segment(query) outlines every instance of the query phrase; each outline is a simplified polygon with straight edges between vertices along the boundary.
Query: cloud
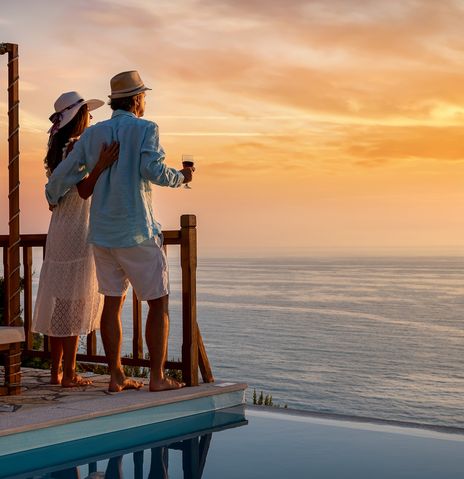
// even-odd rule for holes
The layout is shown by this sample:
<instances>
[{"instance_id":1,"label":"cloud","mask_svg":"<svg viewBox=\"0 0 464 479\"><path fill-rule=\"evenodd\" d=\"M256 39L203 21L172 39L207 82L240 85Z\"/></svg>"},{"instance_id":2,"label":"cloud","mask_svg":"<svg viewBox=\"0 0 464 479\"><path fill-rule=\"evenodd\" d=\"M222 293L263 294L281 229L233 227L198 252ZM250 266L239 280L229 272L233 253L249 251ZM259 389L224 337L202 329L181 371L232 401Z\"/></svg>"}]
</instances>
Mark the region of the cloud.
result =
<instances>
[{"instance_id":1,"label":"cloud","mask_svg":"<svg viewBox=\"0 0 464 479\"><path fill-rule=\"evenodd\" d=\"M130 2L132 3L104 0L73 0L74 13L73 16L75 21L90 28L96 28L123 29L130 28L136 30L156 30L162 23L162 16L156 13L159 9L148 8L143 6L142 2ZM66 10L62 16L66 16Z\"/></svg>"},{"instance_id":2,"label":"cloud","mask_svg":"<svg viewBox=\"0 0 464 479\"><path fill-rule=\"evenodd\" d=\"M85 86L96 79L106 92L109 76L120 69L139 68L160 93L174 101L182 100L192 112L198 112L205 100L219 112L245 101L256 100L268 105L299 110L300 114L330 115L338 118L387 121L406 119L425 120L432 118L439 104L464 105L460 64L456 65L459 49L462 8L458 2L395 2L334 0L330 2L296 0L283 3L278 0L181 1L173 5L143 1L132 2L129 9L123 1L79 0L73 3L73 23L69 22L69 8L57 5L55 27L50 34L57 40L52 54L45 57L40 67L53 73L66 85L73 83Z\"/></svg>"},{"instance_id":3,"label":"cloud","mask_svg":"<svg viewBox=\"0 0 464 479\"><path fill-rule=\"evenodd\" d=\"M207 8L197 9L184 17L179 14L183 5L186 10L191 4L183 1L175 12L169 12L157 7L156 26L144 32L144 41L155 49L155 61L148 55L141 60L141 66L151 79L156 79L160 91L179 97L181 91L189 88L190 98L185 103L199 103L198 98L206 97L220 109L229 108L220 101L229 102L229 98L257 99L266 104L299 109L301 114L325 114L349 119L388 121L432 121L438 104L464 105L462 85L464 78L456 56L461 44L460 26L463 14L462 8L457 2L447 1L438 3L410 1L399 4L375 1L291 2L236 1L206 2ZM123 35L115 49L125 58L135 58L139 49L137 42L123 42ZM151 18L148 3L144 8L123 20L128 29L138 28L137 18L141 15ZM219 36L215 18L226 19L236 30L242 28L240 33L224 31ZM100 9L104 9L106 2L100 2ZM123 7L116 4L115 13Z\"/></svg>"},{"instance_id":4,"label":"cloud","mask_svg":"<svg viewBox=\"0 0 464 479\"><path fill-rule=\"evenodd\" d=\"M363 166L381 166L390 161L418 160L423 159L442 161L464 161L464 144L462 140L462 127L447 128L429 127L362 127L346 129L345 134L339 148L352 158L356 164Z\"/></svg>"},{"instance_id":5,"label":"cloud","mask_svg":"<svg viewBox=\"0 0 464 479\"><path fill-rule=\"evenodd\" d=\"M249 131L251 132L231 131L196 131L174 132L167 131L163 133L163 136L177 136L200 137L268 137L285 136L287 135L268 132L257 132Z\"/></svg>"},{"instance_id":6,"label":"cloud","mask_svg":"<svg viewBox=\"0 0 464 479\"><path fill-rule=\"evenodd\" d=\"M326 164L334 162L342 155L354 163L379 165L400 157L400 150L404 148L404 158L418 154L439 158L439 148L421 148L413 143L429 144L421 135L449 143L440 157L459 160L461 153L456 141L455 126L462 124L464 108L461 25L463 17L462 3L449 0L441 2L358 0L305 1L253 0L208 0L153 3L147 0L131 1L130 9L124 1L76 0L71 11L69 2L51 2L51 7L44 10L42 30L47 34L25 45L22 51L22 104L25 111L25 126L43 128L55 98L62 90L79 88L84 95L103 96L107 94L109 79L115 72L130 68L140 69L147 84L154 88L148 99L150 108L146 117L161 118L163 137L193 142L196 137L212 145L225 144L234 138L243 145L253 138L266 153L270 146L277 154L326 158ZM242 146L239 154L259 155L258 149ZM402 129L412 135L410 141L403 137ZM368 132L370 138L364 141L359 132ZM27 2L35 13L35 3Z\"/></svg>"}]
</instances>

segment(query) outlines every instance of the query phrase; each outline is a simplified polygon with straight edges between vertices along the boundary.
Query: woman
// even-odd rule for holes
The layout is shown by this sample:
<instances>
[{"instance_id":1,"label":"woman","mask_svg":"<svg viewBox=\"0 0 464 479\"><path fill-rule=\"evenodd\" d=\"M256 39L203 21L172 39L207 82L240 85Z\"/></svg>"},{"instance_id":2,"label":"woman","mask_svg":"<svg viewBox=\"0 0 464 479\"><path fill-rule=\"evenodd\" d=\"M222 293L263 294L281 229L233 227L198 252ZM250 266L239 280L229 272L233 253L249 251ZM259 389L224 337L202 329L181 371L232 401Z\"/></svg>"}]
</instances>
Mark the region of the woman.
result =
<instances>
[{"instance_id":1,"label":"woman","mask_svg":"<svg viewBox=\"0 0 464 479\"><path fill-rule=\"evenodd\" d=\"M114 143L109 146L104 145L101 150L99 160L91 174L75 187L71 188L53 210L47 237L46 252L41 272L31 331L50 336L52 362L51 371L51 384L60 384L64 387L83 386L92 383L75 374L76 358L79 335L85 335L99 327L103 298L98 292L92 248L87 242L90 202L85 200L91 195L99 175L118 158L118 144ZM78 139L88 125L91 118L90 111L100 107L105 103L100 100L86 100L76 92L69 92L61 95L55 103L55 112L50 118L53 124L50 130L48 150L44 161L48 177L60 162L64 161Z\"/></svg>"}]
</instances>

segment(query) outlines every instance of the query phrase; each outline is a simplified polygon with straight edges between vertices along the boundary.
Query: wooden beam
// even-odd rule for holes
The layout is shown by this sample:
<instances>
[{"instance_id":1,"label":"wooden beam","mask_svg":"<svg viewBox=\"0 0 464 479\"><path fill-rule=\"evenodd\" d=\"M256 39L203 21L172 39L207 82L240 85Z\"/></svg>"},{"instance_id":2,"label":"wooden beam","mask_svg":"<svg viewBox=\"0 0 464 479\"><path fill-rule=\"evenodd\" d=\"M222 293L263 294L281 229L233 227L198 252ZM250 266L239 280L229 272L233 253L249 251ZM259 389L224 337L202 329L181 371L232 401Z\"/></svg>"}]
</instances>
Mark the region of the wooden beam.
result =
<instances>
[{"instance_id":1,"label":"wooden beam","mask_svg":"<svg viewBox=\"0 0 464 479\"><path fill-rule=\"evenodd\" d=\"M199 366L202 376L203 381L206 383L210 383L214 382L214 379L209 361L203 341L201 334L198 327L198 339L199 361Z\"/></svg>"}]
</instances>

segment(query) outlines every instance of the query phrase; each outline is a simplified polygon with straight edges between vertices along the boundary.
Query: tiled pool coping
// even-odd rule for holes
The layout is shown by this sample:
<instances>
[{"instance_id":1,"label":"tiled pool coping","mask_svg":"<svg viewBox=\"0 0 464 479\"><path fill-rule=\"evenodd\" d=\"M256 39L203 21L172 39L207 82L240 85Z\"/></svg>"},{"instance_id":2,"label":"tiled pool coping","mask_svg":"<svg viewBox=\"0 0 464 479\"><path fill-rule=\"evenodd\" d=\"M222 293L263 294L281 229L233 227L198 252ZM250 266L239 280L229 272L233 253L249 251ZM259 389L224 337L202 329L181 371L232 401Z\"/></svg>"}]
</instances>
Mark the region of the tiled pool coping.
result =
<instances>
[{"instance_id":1,"label":"tiled pool coping","mask_svg":"<svg viewBox=\"0 0 464 479\"><path fill-rule=\"evenodd\" d=\"M93 385L80 388L66 389L48 384L50 372L33 369L23 369L23 393L18 396L0 396L0 455L9 454L36 446L35 437L40 429L41 446L114 431L147 424L161 422L233 406L244 403L245 384L219 382L176 390L151 393L146 386L141 390L131 390L111 394L107 390L108 376L92 375Z\"/></svg>"}]
</instances>

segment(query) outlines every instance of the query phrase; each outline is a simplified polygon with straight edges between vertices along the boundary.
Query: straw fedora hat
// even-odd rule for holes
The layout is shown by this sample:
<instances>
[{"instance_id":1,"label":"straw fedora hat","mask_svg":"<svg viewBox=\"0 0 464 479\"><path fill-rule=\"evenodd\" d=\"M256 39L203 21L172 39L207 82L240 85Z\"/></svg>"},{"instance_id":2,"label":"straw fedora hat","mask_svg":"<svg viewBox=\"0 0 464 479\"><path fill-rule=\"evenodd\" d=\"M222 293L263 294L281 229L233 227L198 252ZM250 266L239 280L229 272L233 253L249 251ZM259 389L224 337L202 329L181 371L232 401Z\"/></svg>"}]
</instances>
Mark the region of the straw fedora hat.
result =
<instances>
[{"instance_id":1,"label":"straw fedora hat","mask_svg":"<svg viewBox=\"0 0 464 479\"><path fill-rule=\"evenodd\" d=\"M152 89L145 86L138 72L134 70L120 73L116 75L110 80L111 92L110 99L124 98L134 96L140 93Z\"/></svg>"},{"instance_id":2,"label":"straw fedora hat","mask_svg":"<svg viewBox=\"0 0 464 479\"><path fill-rule=\"evenodd\" d=\"M75 91L72 91L61 94L55 102L54 107L55 111L49 118L53 124L47 133L55 132L70 122L74 117L83 105L87 105L90 112L104 105L104 101L96 99L85 100L82 95Z\"/></svg>"}]
</instances>

